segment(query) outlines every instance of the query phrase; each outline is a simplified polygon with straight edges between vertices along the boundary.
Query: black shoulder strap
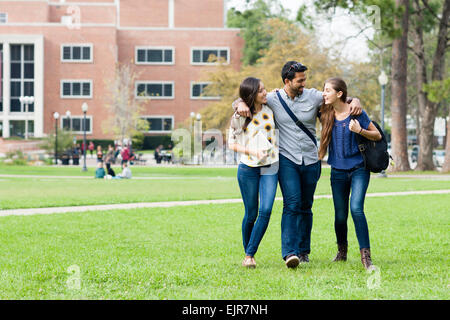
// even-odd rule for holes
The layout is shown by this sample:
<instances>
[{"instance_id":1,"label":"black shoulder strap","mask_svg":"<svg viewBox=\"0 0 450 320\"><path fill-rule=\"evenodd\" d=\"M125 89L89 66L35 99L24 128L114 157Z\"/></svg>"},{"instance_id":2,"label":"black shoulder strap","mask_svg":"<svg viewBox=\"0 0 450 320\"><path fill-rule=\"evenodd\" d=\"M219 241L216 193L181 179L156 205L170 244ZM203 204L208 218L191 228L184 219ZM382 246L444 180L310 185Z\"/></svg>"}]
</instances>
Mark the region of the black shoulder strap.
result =
<instances>
[{"instance_id":1,"label":"black shoulder strap","mask_svg":"<svg viewBox=\"0 0 450 320\"><path fill-rule=\"evenodd\" d=\"M313 142L317 148L317 142L315 137L314 136L304 125L295 115L290 109L287 105L286 103L281 96L278 90L277 89L276 93L283 107L288 114L299 128L305 132Z\"/></svg>"}]
</instances>

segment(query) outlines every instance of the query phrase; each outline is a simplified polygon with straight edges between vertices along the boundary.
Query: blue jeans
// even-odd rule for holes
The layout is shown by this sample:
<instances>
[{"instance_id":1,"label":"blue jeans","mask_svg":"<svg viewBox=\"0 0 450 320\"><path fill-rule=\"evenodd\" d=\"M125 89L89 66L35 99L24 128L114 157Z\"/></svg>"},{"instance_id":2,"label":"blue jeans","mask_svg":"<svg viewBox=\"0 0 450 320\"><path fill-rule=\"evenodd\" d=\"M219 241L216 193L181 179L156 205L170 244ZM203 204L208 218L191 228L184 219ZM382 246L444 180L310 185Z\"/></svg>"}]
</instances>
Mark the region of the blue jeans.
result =
<instances>
[{"instance_id":1,"label":"blue jeans","mask_svg":"<svg viewBox=\"0 0 450 320\"><path fill-rule=\"evenodd\" d=\"M245 208L245 214L242 223L242 230L243 244L246 255L250 256L254 256L263 237L268 226L276 193L277 185L277 174L267 175L261 175L261 167L250 167L240 162L238 169L237 177ZM258 195L259 197L259 210L258 207Z\"/></svg>"},{"instance_id":2,"label":"blue jeans","mask_svg":"<svg viewBox=\"0 0 450 320\"><path fill-rule=\"evenodd\" d=\"M335 213L335 231L338 244L347 244L347 222L350 199L350 210L354 222L356 234L359 243L360 249L365 248L370 248L368 225L364 213L364 201L370 178L370 171L364 168L359 168L347 170L342 170L331 168L331 184Z\"/></svg>"},{"instance_id":3,"label":"blue jeans","mask_svg":"<svg viewBox=\"0 0 450 320\"><path fill-rule=\"evenodd\" d=\"M311 233L313 220L312 206L315 189L321 173L321 165L320 161L309 165L299 165L280 154L279 171L278 176L283 198L283 211L281 224L282 256L284 260L289 254L310 254Z\"/></svg>"}]
</instances>

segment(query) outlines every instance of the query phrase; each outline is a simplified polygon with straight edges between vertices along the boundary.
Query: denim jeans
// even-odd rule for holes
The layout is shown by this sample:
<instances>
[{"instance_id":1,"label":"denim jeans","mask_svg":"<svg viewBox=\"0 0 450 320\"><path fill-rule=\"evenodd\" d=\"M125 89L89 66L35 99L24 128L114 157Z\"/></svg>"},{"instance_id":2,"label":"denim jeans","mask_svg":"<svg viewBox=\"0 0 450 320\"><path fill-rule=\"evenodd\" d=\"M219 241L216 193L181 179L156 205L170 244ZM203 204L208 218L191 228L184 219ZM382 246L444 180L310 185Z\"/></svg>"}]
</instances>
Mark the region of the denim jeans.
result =
<instances>
[{"instance_id":1,"label":"denim jeans","mask_svg":"<svg viewBox=\"0 0 450 320\"><path fill-rule=\"evenodd\" d=\"M350 209L360 249L365 248L370 248L368 225L364 213L364 201L370 178L370 171L364 168L359 168L347 170L342 170L331 168L331 184L335 213L335 231L338 244L347 244L347 222L349 206L350 201Z\"/></svg>"},{"instance_id":2,"label":"denim jeans","mask_svg":"<svg viewBox=\"0 0 450 320\"><path fill-rule=\"evenodd\" d=\"M310 246L313 217L312 208L315 189L321 173L321 165L320 161L309 165L299 165L280 154L279 169L279 182L283 197L283 211L281 223L282 256L284 260L288 255L293 254L297 255L302 254L309 254L311 250Z\"/></svg>"},{"instance_id":3,"label":"denim jeans","mask_svg":"<svg viewBox=\"0 0 450 320\"><path fill-rule=\"evenodd\" d=\"M259 167L250 167L240 162L238 169L237 177L245 208L245 214L242 223L242 230L243 244L246 255L250 256L254 256L263 237L268 226L276 193L277 185L277 174L273 174L267 175L261 174L262 169Z\"/></svg>"}]
</instances>

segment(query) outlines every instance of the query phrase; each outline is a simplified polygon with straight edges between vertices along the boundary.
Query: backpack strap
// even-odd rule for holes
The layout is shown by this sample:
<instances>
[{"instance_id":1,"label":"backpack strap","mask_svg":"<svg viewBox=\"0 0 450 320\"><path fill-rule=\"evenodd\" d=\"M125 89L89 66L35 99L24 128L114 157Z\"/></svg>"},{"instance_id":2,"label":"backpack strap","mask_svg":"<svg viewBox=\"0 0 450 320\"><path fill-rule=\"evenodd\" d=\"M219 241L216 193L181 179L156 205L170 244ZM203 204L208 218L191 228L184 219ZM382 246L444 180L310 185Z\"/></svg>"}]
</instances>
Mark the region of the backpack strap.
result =
<instances>
[{"instance_id":1,"label":"backpack strap","mask_svg":"<svg viewBox=\"0 0 450 320\"><path fill-rule=\"evenodd\" d=\"M290 109L287 105L283 98L281 96L278 90L276 90L276 93L278 97L280 102L285 110L292 119L297 126L308 135L308 136L313 142L316 147L317 147L317 142L315 137L314 136L306 127L295 115Z\"/></svg>"}]
</instances>

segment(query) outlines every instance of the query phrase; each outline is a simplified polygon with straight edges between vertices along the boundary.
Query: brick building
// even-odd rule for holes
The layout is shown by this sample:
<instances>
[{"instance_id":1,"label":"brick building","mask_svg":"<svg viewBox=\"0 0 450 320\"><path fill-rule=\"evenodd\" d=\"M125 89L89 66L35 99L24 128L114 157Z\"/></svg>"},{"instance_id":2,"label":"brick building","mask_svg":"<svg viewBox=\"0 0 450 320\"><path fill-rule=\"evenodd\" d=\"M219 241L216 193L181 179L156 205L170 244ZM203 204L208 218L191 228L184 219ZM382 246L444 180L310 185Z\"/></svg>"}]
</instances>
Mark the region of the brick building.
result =
<instances>
[{"instance_id":1,"label":"brick building","mask_svg":"<svg viewBox=\"0 0 450 320\"><path fill-rule=\"evenodd\" d=\"M211 54L221 57L234 67L239 69L243 40L238 36L239 30L225 28L225 0L0 0L0 72L2 81L0 87L0 137L23 136L27 129L30 136L40 137L54 131L55 123L52 113L57 112L61 115L57 122L59 127L71 127L74 132L82 135L82 104L86 102L89 108L87 114L87 129L88 139L112 138L102 131L102 122L106 119L105 98L107 87L105 80L113 77L116 63L131 63L140 76L134 87L136 99L149 99L144 116L150 123L149 134L167 134L176 124L184 121L192 111L197 112L218 97L205 97L201 92L207 84L199 82L202 73L215 67L216 63L208 61ZM20 96L34 96L34 104L21 103ZM69 119L65 116L68 110L71 114Z\"/></svg>"}]
</instances>

